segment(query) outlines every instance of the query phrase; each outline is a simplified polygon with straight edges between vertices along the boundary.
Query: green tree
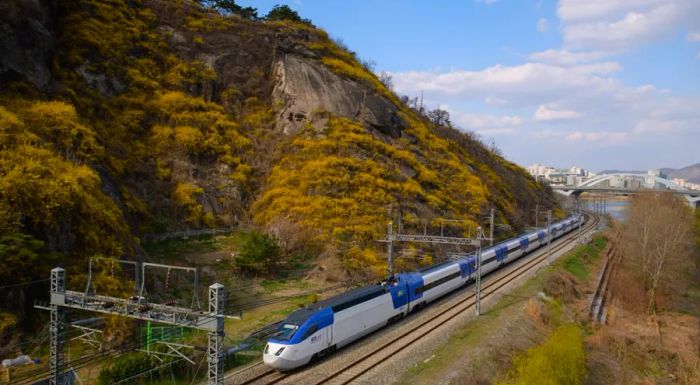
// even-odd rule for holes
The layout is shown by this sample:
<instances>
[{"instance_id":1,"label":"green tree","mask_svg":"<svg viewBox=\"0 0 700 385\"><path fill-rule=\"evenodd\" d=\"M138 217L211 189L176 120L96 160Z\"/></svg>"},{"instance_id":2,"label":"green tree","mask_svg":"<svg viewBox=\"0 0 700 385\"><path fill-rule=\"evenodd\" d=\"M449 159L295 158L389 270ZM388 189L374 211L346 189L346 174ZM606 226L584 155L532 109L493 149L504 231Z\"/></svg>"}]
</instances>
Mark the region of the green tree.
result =
<instances>
[{"instance_id":1,"label":"green tree","mask_svg":"<svg viewBox=\"0 0 700 385\"><path fill-rule=\"evenodd\" d=\"M200 3L204 6L208 8L213 8L217 10L221 13L225 15L230 14L235 14L247 19L255 20L258 19L257 9L253 7L243 7L235 3L235 0L201 0Z\"/></svg>"},{"instance_id":2,"label":"green tree","mask_svg":"<svg viewBox=\"0 0 700 385\"><path fill-rule=\"evenodd\" d=\"M277 4L268 13L265 18L268 20L276 21L283 20L288 20L296 22L304 23L308 23L309 20L301 18L298 13L286 5L281 5Z\"/></svg>"},{"instance_id":3,"label":"green tree","mask_svg":"<svg viewBox=\"0 0 700 385\"><path fill-rule=\"evenodd\" d=\"M260 272L269 271L279 257L281 252L281 248L276 238L268 234L255 231L248 231L243 236L238 253L235 259L237 266L242 269L254 272Z\"/></svg>"}]
</instances>

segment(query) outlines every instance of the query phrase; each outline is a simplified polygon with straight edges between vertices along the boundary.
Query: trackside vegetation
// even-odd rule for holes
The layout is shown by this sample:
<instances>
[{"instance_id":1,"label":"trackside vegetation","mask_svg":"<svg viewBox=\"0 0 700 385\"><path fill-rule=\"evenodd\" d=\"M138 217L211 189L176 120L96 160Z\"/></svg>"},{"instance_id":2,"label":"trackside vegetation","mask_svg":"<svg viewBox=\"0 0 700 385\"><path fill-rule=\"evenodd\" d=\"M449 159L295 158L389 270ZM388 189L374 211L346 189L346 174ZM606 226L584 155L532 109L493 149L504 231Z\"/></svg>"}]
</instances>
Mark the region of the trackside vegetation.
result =
<instances>
[{"instance_id":1,"label":"trackside vegetation","mask_svg":"<svg viewBox=\"0 0 700 385\"><path fill-rule=\"evenodd\" d=\"M586 377L586 358L581 328L575 324L566 324L555 329L542 344L517 355L514 361L514 366L507 380L498 383L498 385L579 385L583 383Z\"/></svg>"},{"instance_id":2,"label":"trackside vegetation","mask_svg":"<svg viewBox=\"0 0 700 385\"><path fill-rule=\"evenodd\" d=\"M549 385L584 384L588 377L586 337L591 333L587 319L578 317L577 303L586 297L578 288L594 276L593 271L599 264L601 252L606 249L609 240L601 235L597 235L589 242L578 246L529 279L521 286L488 305L488 309L478 318L467 321L449 337L446 343L427 353L429 357L407 371L399 380L398 384L432 384L438 382L468 384L528 385L543 384Z\"/></svg>"}]
</instances>

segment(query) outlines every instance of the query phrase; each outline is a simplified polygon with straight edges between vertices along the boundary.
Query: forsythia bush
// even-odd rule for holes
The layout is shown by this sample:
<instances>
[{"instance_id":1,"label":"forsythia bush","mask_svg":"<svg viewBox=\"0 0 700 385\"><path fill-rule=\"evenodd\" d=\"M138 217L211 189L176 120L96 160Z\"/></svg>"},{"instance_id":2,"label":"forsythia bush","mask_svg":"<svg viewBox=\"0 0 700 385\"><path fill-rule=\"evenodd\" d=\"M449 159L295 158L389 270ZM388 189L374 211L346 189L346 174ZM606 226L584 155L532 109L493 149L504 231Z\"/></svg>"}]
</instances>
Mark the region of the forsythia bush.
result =
<instances>
[{"instance_id":1,"label":"forsythia bush","mask_svg":"<svg viewBox=\"0 0 700 385\"><path fill-rule=\"evenodd\" d=\"M301 133L283 150L284 156L272 171L265 189L253 206L255 221L265 224L281 217L309 228L320 229L321 240L335 242L348 268L355 270L369 269L379 276L385 273L386 263L374 248L373 241L383 237L389 217L387 209L391 207L405 207L411 212L419 209L410 202L417 202L438 212L448 211L466 218L474 218L485 199L486 191L478 178L470 174L466 166L447 156L433 157L443 173L437 174L419 161L413 153L378 140L358 123L348 119L332 118L323 132L317 132L311 127ZM418 147L417 151L426 151Z\"/></svg>"},{"instance_id":2,"label":"forsythia bush","mask_svg":"<svg viewBox=\"0 0 700 385\"><path fill-rule=\"evenodd\" d=\"M71 106L61 102L37 102L24 109L20 109L20 115L30 117L25 119L0 107L0 189L0 230L18 233L29 229L34 233L40 232L47 235L54 250L94 253L98 252L115 257L123 254L125 241L129 236L120 211L114 202L102 191L100 177L94 170L77 160L84 157L91 158L98 150L96 145L89 144L93 139L89 130L76 121L75 112ZM76 156L68 157L71 161L57 154L67 152ZM67 130L63 135L54 135L53 130ZM68 138L72 133L76 134L74 138Z\"/></svg>"},{"instance_id":3,"label":"forsythia bush","mask_svg":"<svg viewBox=\"0 0 700 385\"><path fill-rule=\"evenodd\" d=\"M579 385L583 383L587 374L585 353L582 334L580 328L574 324L557 327L543 344L530 349L516 357L513 368L508 379L499 385Z\"/></svg>"}]
</instances>

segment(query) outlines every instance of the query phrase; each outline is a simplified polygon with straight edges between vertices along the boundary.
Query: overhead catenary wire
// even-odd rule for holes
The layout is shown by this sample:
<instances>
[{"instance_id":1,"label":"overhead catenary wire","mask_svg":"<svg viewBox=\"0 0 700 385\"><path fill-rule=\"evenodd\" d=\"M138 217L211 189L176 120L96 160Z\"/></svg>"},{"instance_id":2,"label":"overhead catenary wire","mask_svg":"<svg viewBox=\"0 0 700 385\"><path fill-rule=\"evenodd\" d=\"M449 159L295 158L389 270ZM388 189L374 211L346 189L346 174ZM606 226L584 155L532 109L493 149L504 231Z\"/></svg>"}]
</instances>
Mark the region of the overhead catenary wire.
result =
<instances>
[{"instance_id":1,"label":"overhead catenary wire","mask_svg":"<svg viewBox=\"0 0 700 385\"><path fill-rule=\"evenodd\" d=\"M241 310L248 310L268 305L286 301L290 299L302 297L314 294L318 294L347 287L344 283L323 288L316 289L298 293L285 296L273 297L268 299L239 303L238 304L234 303L226 306L226 310L230 311Z\"/></svg>"},{"instance_id":2,"label":"overhead catenary wire","mask_svg":"<svg viewBox=\"0 0 700 385\"><path fill-rule=\"evenodd\" d=\"M109 385L116 385L137 378L146 374L151 373L160 369L167 366L170 366L183 360L183 358L179 358L162 364L153 368L148 369L130 376L115 382L114 382Z\"/></svg>"},{"instance_id":3,"label":"overhead catenary wire","mask_svg":"<svg viewBox=\"0 0 700 385\"><path fill-rule=\"evenodd\" d=\"M1 286L0 285L0 290L9 288L25 286L28 286L43 282L47 282L51 280L49 279L38 279L40 280L35 280L27 282L21 283L12 284Z\"/></svg>"}]
</instances>

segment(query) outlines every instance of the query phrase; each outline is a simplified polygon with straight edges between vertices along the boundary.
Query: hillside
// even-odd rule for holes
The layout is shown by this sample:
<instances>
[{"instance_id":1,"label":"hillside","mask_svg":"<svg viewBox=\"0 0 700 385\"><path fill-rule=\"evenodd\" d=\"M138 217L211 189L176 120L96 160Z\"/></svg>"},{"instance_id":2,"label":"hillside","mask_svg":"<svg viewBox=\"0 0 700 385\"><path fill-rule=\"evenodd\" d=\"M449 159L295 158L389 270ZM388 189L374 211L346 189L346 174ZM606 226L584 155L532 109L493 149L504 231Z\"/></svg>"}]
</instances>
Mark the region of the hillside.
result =
<instances>
[{"instance_id":1,"label":"hillside","mask_svg":"<svg viewBox=\"0 0 700 385\"><path fill-rule=\"evenodd\" d=\"M659 169L668 179L681 178L686 180L692 183L700 183L700 163L695 164L678 169L668 168L663 168ZM627 173L645 174L647 171L633 171L611 170L605 170L600 172L600 174Z\"/></svg>"},{"instance_id":2,"label":"hillside","mask_svg":"<svg viewBox=\"0 0 700 385\"><path fill-rule=\"evenodd\" d=\"M422 227L422 219L465 218L464 229L479 222L493 205L499 222L511 224L515 232L527 224L535 204L553 206L552 193L532 180L523 169L486 149L478 140L451 127L438 127L406 105L350 52L334 43L325 32L306 22L287 20L248 20L234 15L225 17L188 0L122 0L28 1L14 0L0 4L1 47L0 70L0 254L5 262L0 274L0 282L11 284L47 277L49 267L63 264L79 285L86 256L142 257L141 240L144 234L198 228L258 228L298 242L318 245L308 259L320 255L335 257L348 272L385 272L381 244L372 241L384 236L387 222L401 215L406 226ZM4 293L6 308L31 307L11 291Z\"/></svg>"},{"instance_id":3,"label":"hillside","mask_svg":"<svg viewBox=\"0 0 700 385\"><path fill-rule=\"evenodd\" d=\"M665 174L671 179L676 178L681 178L686 180L692 183L700 183L700 163L699 163L678 169L664 168L660 170Z\"/></svg>"}]
</instances>

